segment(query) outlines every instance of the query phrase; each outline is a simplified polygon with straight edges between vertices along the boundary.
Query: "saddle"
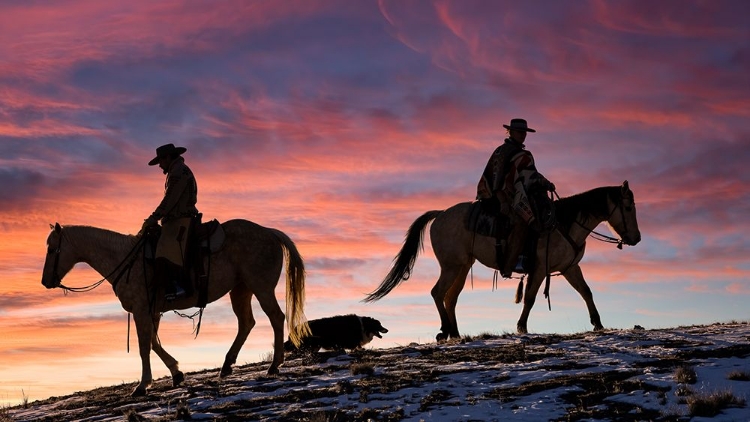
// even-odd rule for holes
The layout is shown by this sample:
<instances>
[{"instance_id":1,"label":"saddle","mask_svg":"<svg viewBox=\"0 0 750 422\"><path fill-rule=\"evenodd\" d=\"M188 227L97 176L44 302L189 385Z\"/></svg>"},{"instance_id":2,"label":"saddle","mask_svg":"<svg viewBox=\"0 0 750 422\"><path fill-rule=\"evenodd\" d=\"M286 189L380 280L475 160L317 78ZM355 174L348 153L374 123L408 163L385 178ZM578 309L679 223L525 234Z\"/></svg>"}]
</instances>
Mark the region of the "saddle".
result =
<instances>
[{"instance_id":1,"label":"saddle","mask_svg":"<svg viewBox=\"0 0 750 422\"><path fill-rule=\"evenodd\" d=\"M200 222L200 216L198 216L196 225L194 218L194 228L193 226L194 239L203 251L209 254L217 252L222 248L225 237L224 231L219 221L215 219L209 221L205 223Z\"/></svg>"},{"instance_id":2,"label":"saddle","mask_svg":"<svg viewBox=\"0 0 750 422\"><path fill-rule=\"evenodd\" d=\"M198 214L191 220L191 228L185 258L185 264L183 271L186 276L182 283L190 295L196 286L198 290L198 307L203 308L207 302L207 290L208 274L205 270L204 261L209 260L208 267L210 271L210 256L223 248L225 233L219 221L214 219L202 224L202 214ZM156 247L161 233L161 226L156 226L149 229L145 235L144 256L145 260L152 264L155 258Z\"/></svg>"},{"instance_id":3,"label":"saddle","mask_svg":"<svg viewBox=\"0 0 750 422\"><path fill-rule=\"evenodd\" d=\"M508 246L508 240L512 227L511 218L500 212L501 205L496 197L474 202L470 205L470 209L465 220L465 228L479 235L496 238L496 248L495 257L498 264L502 262ZM522 253L525 258L523 262L523 268L517 268L516 272L526 273L533 268L538 237L541 232L545 232L552 229L555 223L554 208L551 200L544 194L537 194L530 199L536 215L538 216L541 224L539 229L528 230Z\"/></svg>"},{"instance_id":4,"label":"saddle","mask_svg":"<svg viewBox=\"0 0 750 422\"><path fill-rule=\"evenodd\" d=\"M466 229L479 235L495 238L495 258L499 266L503 261L503 257L506 248L508 236L510 234L511 224L510 218L500 212L500 204L496 197L476 201L471 204L465 222Z\"/></svg>"},{"instance_id":5,"label":"saddle","mask_svg":"<svg viewBox=\"0 0 750 422\"><path fill-rule=\"evenodd\" d=\"M465 228L470 231L483 236L493 237L500 240L506 239L510 231L510 218L504 215L500 211L500 204L497 198L492 198L479 200L471 203L469 212L465 221Z\"/></svg>"},{"instance_id":6,"label":"saddle","mask_svg":"<svg viewBox=\"0 0 750 422\"><path fill-rule=\"evenodd\" d=\"M202 258L217 252L224 246L225 234L220 222L216 218L205 223L201 223L201 214L193 219L193 226L191 229L191 237L188 241L188 251L200 250ZM155 258L156 247L161 233L161 226L152 226L145 234L146 239L144 254L147 261L153 261Z\"/></svg>"}]
</instances>

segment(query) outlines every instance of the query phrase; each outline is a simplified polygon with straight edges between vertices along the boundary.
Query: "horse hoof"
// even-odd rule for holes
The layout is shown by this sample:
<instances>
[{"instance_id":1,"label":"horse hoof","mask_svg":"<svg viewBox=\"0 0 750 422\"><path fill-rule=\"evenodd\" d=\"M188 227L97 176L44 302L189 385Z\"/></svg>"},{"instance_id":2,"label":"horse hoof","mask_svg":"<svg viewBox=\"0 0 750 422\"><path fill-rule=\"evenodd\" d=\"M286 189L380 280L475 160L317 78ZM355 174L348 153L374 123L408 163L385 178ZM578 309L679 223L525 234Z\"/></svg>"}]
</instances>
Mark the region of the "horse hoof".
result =
<instances>
[{"instance_id":1,"label":"horse hoof","mask_svg":"<svg viewBox=\"0 0 750 422\"><path fill-rule=\"evenodd\" d=\"M524 326L518 325L517 328L517 333L520 334L528 334L528 331L526 327Z\"/></svg>"},{"instance_id":2,"label":"horse hoof","mask_svg":"<svg viewBox=\"0 0 750 422\"><path fill-rule=\"evenodd\" d=\"M598 326L595 326L593 330L596 331L603 331L604 329L605 328L601 325L596 325Z\"/></svg>"},{"instance_id":3,"label":"horse hoof","mask_svg":"<svg viewBox=\"0 0 750 422\"><path fill-rule=\"evenodd\" d=\"M273 366L268 369L267 375L271 376L272 375L277 375L279 374L279 370L278 367L273 367Z\"/></svg>"},{"instance_id":4,"label":"horse hoof","mask_svg":"<svg viewBox=\"0 0 750 422\"><path fill-rule=\"evenodd\" d=\"M233 370L231 366L226 366L221 369L220 374L219 373L220 378L223 378L232 374L233 372Z\"/></svg>"},{"instance_id":5,"label":"horse hoof","mask_svg":"<svg viewBox=\"0 0 750 422\"><path fill-rule=\"evenodd\" d=\"M446 333L441 332L436 335L436 341L440 343L446 341L448 337Z\"/></svg>"},{"instance_id":6,"label":"horse hoof","mask_svg":"<svg viewBox=\"0 0 750 422\"><path fill-rule=\"evenodd\" d=\"M184 373L180 372L182 371L178 371L172 376L173 382L173 387L177 387L183 382L185 378Z\"/></svg>"},{"instance_id":7,"label":"horse hoof","mask_svg":"<svg viewBox=\"0 0 750 422\"><path fill-rule=\"evenodd\" d=\"M138 386L140 387L136 387L131 394L131 397L141 397L146 396L147 392L146 388L142 387Z\"/></svg>"}]
</instances>

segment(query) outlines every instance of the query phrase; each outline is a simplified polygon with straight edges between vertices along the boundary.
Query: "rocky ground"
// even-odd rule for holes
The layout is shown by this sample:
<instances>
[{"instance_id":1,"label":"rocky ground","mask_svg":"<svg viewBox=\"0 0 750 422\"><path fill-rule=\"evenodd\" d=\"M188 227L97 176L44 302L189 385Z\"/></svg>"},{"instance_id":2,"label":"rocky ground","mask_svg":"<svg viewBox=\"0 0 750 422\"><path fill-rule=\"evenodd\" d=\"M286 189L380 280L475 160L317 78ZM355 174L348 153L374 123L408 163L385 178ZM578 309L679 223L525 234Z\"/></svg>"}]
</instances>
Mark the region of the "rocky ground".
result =
<instances>
[{"instance_id":1,"label":"rocky ground","mask_svg":"<svg viewBox=\"0 0 750 422\"><path fill-rule=\"evenodd\" d=\"M653 420L750 420L746 400L750 390L750 324L730 323L659 330L613 330L566 335L545 334L517 335L483 335L443 344L413 344L406 347L288 356L279 376L266 376L267 362L236 367L234 374L219 381L217 369L188 374L184 385L174 389L169 379L158 379L148 396L136 399L128 396L135 384L117 385L0 410L0 421L79 421L204 420L391 421L450 420L454 421L533 420L577 421L582 420L642 421Z\"/></svg>"}]
</instances>

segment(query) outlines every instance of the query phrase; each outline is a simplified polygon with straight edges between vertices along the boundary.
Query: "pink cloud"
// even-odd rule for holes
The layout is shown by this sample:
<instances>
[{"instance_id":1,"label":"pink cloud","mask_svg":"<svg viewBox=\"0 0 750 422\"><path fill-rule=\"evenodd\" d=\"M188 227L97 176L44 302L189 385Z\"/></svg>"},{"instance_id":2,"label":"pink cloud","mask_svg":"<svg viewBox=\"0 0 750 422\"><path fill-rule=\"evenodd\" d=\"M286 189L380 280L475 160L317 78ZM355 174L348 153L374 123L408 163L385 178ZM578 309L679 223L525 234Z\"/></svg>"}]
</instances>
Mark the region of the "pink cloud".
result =
<instances>
[{"instance_id":1,"label":"pink cloud","mask_svg":"<svg viewBox=\"0 0 750 422\"><path fill-rule=\"evenodd\" d=\"M598 22L609 29L629 33L665 36L676 36L692 38L706 38L731 39L742 33L742 18L728 9L707 3L695 8L686 9L682 2L668 2L657 7L651 3L644 1L626 4L615 4L599 0L595 0L591 3L594 7L594 15Z\"/></svg>"},{"instance_id":2,"label":"pink cloud","mask_svg":"<svg viewBox=\"0 0 750 422\"><path fill-rule=\"evenodd\" d=\"M737 283L732 283L728 285L726 289L729 293L733 294L737 294L746 295L750 294L750 289L746 283L742 283L736 282Z\"/></svg>"}]
</instances>

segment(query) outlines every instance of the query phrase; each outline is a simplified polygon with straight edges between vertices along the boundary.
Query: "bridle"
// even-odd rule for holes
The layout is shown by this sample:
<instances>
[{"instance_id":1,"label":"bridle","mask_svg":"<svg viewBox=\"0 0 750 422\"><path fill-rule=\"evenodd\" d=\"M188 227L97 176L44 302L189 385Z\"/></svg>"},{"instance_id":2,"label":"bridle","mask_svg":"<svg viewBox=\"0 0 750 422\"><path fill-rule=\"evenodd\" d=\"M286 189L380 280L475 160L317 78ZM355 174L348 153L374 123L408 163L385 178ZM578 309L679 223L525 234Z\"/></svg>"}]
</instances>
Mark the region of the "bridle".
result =
<instances>
[{"instance_id":1,"label":"bridle","mask_svg":"<svg viewBox=\"0 0 750 422\"><path fill-rule=\"evenodd\" d=\"M85 292L92 291L106 281L110 277L119 271L120 273L113 282L113 290L117 282L127 269L131 267L134 262L134 258L133 253L138 250L144 241L143 236L139 239L131 250L121 262L115 267L113 271L99 280L89 285L81 287L69 287L62 284L62 280L58 273L62 242L63 238L62 227L58 230L54 230L58 233L59 238L57 247L55 251L55 259L53 264L52 275L54 284L52 287L58 287L62 289L66 292ZM130 260L129 264L125 265Z\"/></svg>"},{"instance_id":2,"label":"bridle","mask_svg":"<svg viewBox=\"0 0 750 422\"><path fill-rule=\"evenodd\" d=\"M57 247L55 251L55 258L53 266L53 272L52 276L53 276L54 287L62 287L62 283L61 279L58 274L59 260L61 251L62 237L62 228L58 232L59 238Z\"/></svg>"},{"instance_id":3,"label":"bridle","mask_svg":"<svg viewBox=\"0 0 750 422\"><path fill-rule=\"evenodd\" d=\"M86 292L90 291L94 289L103 283L107 279L105 277L98 281L87 286L81 287L68 287L62 284L62 280L58 273L59 262L63 237L62 228L60 230L56 230L58 234L59 238L58 245L55 251L55 258L53 266L53 277L54 287L58 287L62 289L67 293L68 291L75 292Z\"/></svg>"},{"instance_id":4,"label":"bridle","mask_svg":"<svg viewBox=\"0 0 750 422\"><path fill-rule=\"evenodd\" d=\"M590 230L589 236L597 240L607 243L617 244L617 248L621 250L622 249L623 241L622 239L600 233L594 230ZM620 204L616 204L612 210L606 218L607 222L618 208L621 210L621 214L623 218L623 223L626 224L624 220L624 212ZM586 229L583 225L576 220L576 223L583 228ZM625 228L627 232L627 227L625 227Z\"/></svg>"},{"instance_id":5,"label":"bridle","mask_svg":"<svg viewBox=\"0 0 750 422\"><path fill-rule=\"evenodd\" d=\"M583 229L589 231L588 235L597 240L607 243L617 244L617 248L622 250L623 240L597 232L585 226L577 218L573 221ZM558 232L568 241L573 248L575 252L572 260L566 269L554 275L561 275L569 269L573 264L586 243L584 239L584 245L578 245L570 236L567 230L558 230ZM625 218L624 209L620 200L614 206L607 216L606 221L610 219L619 207L625 232L627 233L627 223ZM551 311L551 305L549 293L550 283L550 279L551 275L548 268L544 292L544 295L548 302L548 306ZM547 237L547 243L546 253L549 254L549 234ZM560 199L559 195L553 191L554 196ZM546 261L549 266L549 256ZM634 200L632 205L635 205Z\"/></svg>"},{"instance_id":6,"label":"bridle","mask_svg":"<svg viewBox=\"0 0 750 422\"><path fill-rule=\"evenodd\" d=\"M595 239L606 243L617 244L618 249L622 250L623 243L623 239L614 237L600 233L592 229L586 227L576 219L575 223L582 228L589 231L589 236ZM624 212L624 207L621 202L616 202L613 208L609 213L605 220L608 221L619 208L621 216L621 220L624 227L624 232L627 233L628 231L627 221ZM632 205L635 205L634 200ZM578 250L581 247L577 247Z\"/></svg>"}]
</instances>

